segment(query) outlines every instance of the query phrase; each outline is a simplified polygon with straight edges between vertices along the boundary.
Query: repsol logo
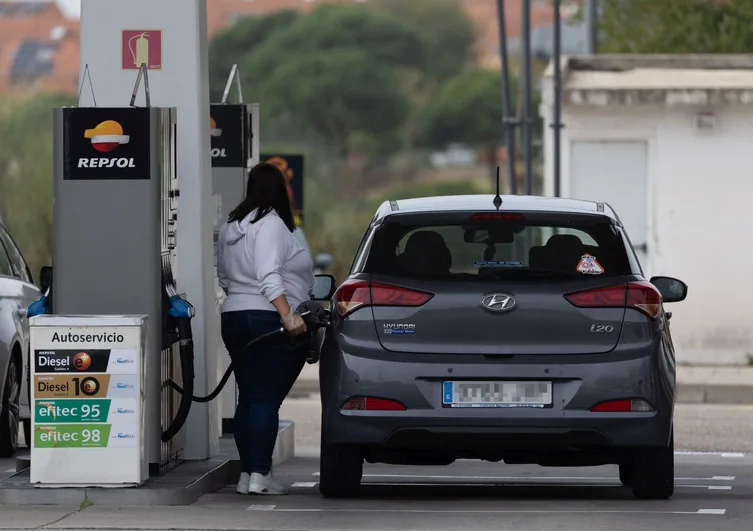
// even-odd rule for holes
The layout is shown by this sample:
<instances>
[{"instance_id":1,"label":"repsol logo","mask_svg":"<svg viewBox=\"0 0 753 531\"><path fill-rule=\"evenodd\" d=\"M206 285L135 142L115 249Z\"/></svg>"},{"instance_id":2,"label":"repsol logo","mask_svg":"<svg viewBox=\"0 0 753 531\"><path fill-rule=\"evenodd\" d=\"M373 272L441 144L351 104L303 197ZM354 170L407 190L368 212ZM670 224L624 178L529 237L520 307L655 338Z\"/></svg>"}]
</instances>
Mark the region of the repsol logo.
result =
<instances>
[{"instance_id":1,"label":"repsol logo","mask_svg":"<svg viewBox=\"0 0 753 531\"><path fill-rule=\"evenodd\" d=\"M211 154L212 158L226 158L226 149L222 148L212 148L211 150Z\"/></svg>"},{"instance_id":2,"label":"repsol logo","mask_svg":"<svg viewBox=\"0 0 753 531\"><path fill-rule=\"evenodd\" d=\"M78 158L78 168L135 168L134 158L106 158Z\"/></svg>"}]
</instances>

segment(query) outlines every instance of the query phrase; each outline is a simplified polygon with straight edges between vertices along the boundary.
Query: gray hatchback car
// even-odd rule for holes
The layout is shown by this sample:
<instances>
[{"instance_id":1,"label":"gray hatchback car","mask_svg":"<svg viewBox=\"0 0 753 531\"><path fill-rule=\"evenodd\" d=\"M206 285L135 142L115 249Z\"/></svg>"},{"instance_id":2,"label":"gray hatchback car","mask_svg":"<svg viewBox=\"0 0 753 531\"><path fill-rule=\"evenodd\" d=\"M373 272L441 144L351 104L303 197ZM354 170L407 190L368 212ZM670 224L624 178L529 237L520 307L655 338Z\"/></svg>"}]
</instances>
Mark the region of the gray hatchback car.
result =
<instances>
[{"instance_id":1,"label":"gray hatchback car","mask_svg":"<svg viewBox=\"0 0 753 531\"><path fill-rule=\"evenodd\" d=\"M688 295L686 283L668 276L646 279L618 216L607 203L522 196L503 197L498 209L492 195L436 197L385 202L377 211L362 240L348 277L331 299L331 325L322 339L320 369L322 412L320 491L325 497L346 497L358 494L364 462L443 466L459 459L551 466L619 465L620 479L639 498L669 498L674 490L673 414L675 391L675 357L665 303L681 301Z\"/></svg>"}]
</instances>

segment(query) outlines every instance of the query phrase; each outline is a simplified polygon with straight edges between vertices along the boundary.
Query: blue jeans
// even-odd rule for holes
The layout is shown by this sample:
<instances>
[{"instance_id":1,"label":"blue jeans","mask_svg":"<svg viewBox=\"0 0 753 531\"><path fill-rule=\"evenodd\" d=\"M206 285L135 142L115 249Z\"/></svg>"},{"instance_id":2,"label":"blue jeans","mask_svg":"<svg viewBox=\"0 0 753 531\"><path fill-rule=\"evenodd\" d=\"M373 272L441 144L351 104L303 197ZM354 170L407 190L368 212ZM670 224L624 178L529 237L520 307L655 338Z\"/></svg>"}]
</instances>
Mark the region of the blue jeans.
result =
<instances>
[{"instance_id":1,"label":"blue jeans","mask_svg":"<svg viewBox=\"0 0 753 531\"><path fill-rule=\"evenodd\" d=\"M298 347L293 343L294 339L286 335L272 336L246 349L248 342L282 326L278 313L273 311L249 310L221 313L221 332L223 341L232 359L239 396L234 422L234 435L244 472L266 474L271 470L273 452L279 427L279 408L298 377L304 365L308 349L305 341L297 339Z\"/></svg>"}]
</instances>

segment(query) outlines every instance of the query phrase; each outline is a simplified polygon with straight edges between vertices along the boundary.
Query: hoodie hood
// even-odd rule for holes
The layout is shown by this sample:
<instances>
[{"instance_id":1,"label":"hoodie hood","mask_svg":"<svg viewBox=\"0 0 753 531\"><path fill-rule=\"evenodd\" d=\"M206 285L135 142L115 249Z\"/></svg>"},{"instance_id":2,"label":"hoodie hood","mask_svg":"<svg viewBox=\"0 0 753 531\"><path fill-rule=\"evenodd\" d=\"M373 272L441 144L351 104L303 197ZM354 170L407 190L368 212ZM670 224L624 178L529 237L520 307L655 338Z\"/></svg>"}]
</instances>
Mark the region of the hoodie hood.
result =
<instances>
[{"instance_id":1,"label":"hoodie hood","mask_svg":"<svg viewBox=\"0 0 753 531\"><path fill-rule=\"evenodd\" d=\"M251 222L257 211L256 209L248 214L245 218L240 221L238 221L227 223L225 228L226 232L225 241L227 245L232 245L243 239L247 233L251 224ZM271 215L278 216L277 211L272 210L266 215Z\"/></svg>"}]
</instances>

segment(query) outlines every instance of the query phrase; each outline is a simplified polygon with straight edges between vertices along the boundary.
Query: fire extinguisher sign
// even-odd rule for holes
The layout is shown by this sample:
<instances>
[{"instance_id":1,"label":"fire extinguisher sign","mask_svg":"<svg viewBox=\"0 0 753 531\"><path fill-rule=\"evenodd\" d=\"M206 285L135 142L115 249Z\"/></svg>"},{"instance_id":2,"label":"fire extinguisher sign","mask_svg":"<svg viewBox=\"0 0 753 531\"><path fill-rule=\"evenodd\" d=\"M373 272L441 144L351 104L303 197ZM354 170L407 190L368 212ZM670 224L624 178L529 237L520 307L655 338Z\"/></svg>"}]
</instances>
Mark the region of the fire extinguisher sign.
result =
<instances>
[{"instance_id":1,"label":"fire extinguisher sign","mask_svg":"<svg viewBox=\"0 0 753 531\"><path fill-rule=\"evenodd\" d=\"M162 70L162 30L153 30L145 29L143 30L122 30L122 68L126 70L136 70L140 68L142 63L146 63L148 70Z\"/></svg>"}]
</instances>

